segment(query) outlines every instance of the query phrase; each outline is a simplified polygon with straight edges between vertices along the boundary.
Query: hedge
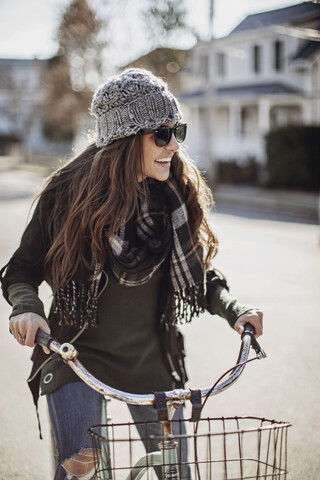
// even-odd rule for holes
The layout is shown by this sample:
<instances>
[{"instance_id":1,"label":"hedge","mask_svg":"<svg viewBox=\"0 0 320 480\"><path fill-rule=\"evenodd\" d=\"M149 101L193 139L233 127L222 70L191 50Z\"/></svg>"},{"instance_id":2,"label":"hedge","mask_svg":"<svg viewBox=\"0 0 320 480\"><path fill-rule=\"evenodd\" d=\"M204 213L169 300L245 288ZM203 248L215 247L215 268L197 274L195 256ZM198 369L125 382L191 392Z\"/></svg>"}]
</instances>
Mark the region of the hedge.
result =
<instances>
[{"instance_id":1,"label":"hedge","mask_svg":"<svg viewBox=\"0 0 320 480\"><path fill-rule=\"evenodd\" d=\"M266 165L268 178L267 185L272 188L280 188L310 190L318 190L320 187L320 126L286 126L270 132L266 135L266 149L267 161Z\"/></svg>"},{"instance_id":2,"label":"hedge","mask_svg":"<svg viewBox=\"0 0 320 480\"><path fill-rule=\"evenodd\" d=\"M216 174L219 182L223 183L232 184L237 184L254 185L258 183L259 179L259 168L257 163L254 158L248 158L245 162L240 164L234 160L224 161L217 161L217 172Z\"/></svg>"}]
</instances>

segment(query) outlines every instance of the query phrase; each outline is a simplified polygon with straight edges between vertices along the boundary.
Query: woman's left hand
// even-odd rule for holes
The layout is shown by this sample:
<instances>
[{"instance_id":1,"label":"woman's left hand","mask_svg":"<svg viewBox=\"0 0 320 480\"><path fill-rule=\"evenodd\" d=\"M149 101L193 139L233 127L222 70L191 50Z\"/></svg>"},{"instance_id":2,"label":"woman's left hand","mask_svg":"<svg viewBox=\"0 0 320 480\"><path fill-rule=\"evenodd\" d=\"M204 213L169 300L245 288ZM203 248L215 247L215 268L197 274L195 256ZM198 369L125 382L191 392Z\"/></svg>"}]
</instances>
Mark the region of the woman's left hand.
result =
<instances>
[{"instance_id":1,"label":"woman's left hand","mask_svg":"<svg viewBox=\"0 0 320 480\"><path fill-rule=\"evenodd\" d=\"M237 320L234 326L234 328L240 335L242 334L244 330L244 326L246 323L250 323L255 329L255 338L257 338L263 334L263 312L259 310L252 310L240 316Z\"/></svg>"}]
</instances>

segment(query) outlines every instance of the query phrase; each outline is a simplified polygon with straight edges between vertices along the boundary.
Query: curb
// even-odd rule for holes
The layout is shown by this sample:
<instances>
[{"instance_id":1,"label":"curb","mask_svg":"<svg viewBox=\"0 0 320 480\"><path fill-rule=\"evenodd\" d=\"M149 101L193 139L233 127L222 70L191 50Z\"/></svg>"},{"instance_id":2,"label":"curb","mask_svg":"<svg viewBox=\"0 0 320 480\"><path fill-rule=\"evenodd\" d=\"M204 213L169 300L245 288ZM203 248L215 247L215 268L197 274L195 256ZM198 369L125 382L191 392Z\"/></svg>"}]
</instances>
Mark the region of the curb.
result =
<instances>
[{"instance_id":1,"label":"curb","mask_svg":"<svg viewBox=\"0 0 320 480\"><path fill-rule=\"evenodd\" d=\"M290 220L303 221L310 223L318 223L320 219L320 196L316 193L276 190L271 190L255 187L248 187L225 185L220 185L213 189L213 193L216 204L216 209L218 212L226 209L240 210L247 209L249 213L263 213L281 217L286 217Z\"/></svg>"}]
</instances>

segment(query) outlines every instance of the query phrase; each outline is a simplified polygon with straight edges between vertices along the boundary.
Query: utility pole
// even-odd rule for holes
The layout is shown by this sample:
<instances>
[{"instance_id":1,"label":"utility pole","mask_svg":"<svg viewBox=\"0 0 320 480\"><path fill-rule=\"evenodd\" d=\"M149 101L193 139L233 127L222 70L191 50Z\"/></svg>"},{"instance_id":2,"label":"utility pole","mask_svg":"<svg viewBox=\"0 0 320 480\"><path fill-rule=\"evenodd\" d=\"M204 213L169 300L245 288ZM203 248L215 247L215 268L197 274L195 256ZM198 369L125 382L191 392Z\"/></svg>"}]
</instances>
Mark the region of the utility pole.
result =
<instances>
[{"instance_id":1,"label":"utility pole","mask_svg":"<svg viewBox=\"0 0 320 480\"><path fill-rule=\"evenodd\" d=\"M209 0L209 39L212 40L214 36L214 23L213 25L214 17L214 0Z\"/></svg>"},{"instance_id":2,"label":"utility pole","mask_svg":"<svg viewBox=\"0 0 320 480\"><path fill-rule=\"evenodd\" d=\"M213 47L214 31L213 24L214 26L214 0L209 0L209 49L207 50L208 54L208 76L206 88L206 101L205 112L207 128L205 142L205 151L208 167L207 175L210 186L217 183L217 167L214 155L213 148L214 126L216 114L215 95L215 59L211 51Z\"/></svg>"}]
</instances>

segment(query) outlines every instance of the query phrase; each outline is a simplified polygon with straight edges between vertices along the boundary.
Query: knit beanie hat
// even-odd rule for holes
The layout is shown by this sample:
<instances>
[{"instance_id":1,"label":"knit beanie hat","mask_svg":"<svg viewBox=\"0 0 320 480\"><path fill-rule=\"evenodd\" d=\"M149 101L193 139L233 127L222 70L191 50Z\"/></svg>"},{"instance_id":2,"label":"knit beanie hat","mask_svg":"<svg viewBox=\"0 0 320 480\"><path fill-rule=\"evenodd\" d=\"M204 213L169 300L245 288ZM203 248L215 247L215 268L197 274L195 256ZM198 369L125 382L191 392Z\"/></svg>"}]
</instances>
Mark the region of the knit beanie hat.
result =
<instances>
[{"instance_id":1,"label":"knit beanie hat","mask_svg":"<svg viewBox=\"0 0 320 480\"><path fill-rule=\"evenodd\" d=\"M108 145L117 139L126 137L136 133L142 129L154 129L165 123L175 123L181 120L182 116L177 99L169 91L167 85L164 81L147 70L132 68L124 71L120 74L108 79L106 83L100 86L94 94L91 106L91 113L96 119L96 146L100 147Z\"/></svg>"}]
</instances>

